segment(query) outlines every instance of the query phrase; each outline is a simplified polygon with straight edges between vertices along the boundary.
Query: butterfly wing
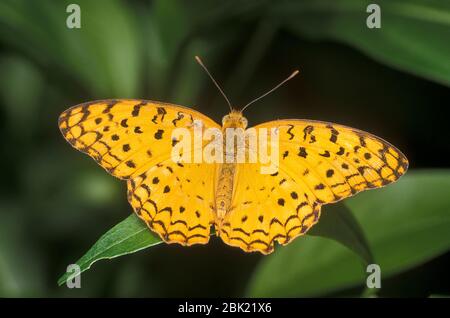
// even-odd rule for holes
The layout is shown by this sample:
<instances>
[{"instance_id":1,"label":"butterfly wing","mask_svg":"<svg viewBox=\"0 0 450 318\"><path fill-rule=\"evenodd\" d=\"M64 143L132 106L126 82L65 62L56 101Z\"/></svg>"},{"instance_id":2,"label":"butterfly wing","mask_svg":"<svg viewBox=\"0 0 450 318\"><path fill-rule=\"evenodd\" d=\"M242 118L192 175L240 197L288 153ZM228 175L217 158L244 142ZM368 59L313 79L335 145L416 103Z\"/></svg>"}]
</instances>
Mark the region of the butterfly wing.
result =
<instances>
[{"instance_id":1,"label":"butterfly wing","mask_svg":"<svg viewBox=\"0 0 450 318\"><path fill-rule=\"evenodd\" d=\"M272 252L275 241L285 245L299 235L303 234L319 220L321 205L335 202L364 190L381 187L395 181L406 172L408 165L406 157L396 148L380 138L365 132L345 126L323 122L304 120L282 120L265 123L254 128L277 128L279 133L279 161L278 172L271 174L261 174L261 164L238 164L232 207L232 211L224 222L223 229L219 234L227 244L239 247L247 251L259 251L266 254Z\"/></svg>"},{"instance_id":2,"label":"butterfly wing","mask_svg":"<svg viewBox=\"0 0 450 318\"><path fill-rule=\"evenodd\" d=\"M160 162L141 175L127 181L128 191L128 199L134 210L143 221L167 243L179 243L183 245L205 244L209 241L210 227L214 220L214 192L216 164L177 164L170 159Z\"/></svg>"},{"instance_id":3,"label":"butterfly wing","mask_svg":"<svg viewBox=\"0 0 450 318\"><path fill-rule=\"evenodd\" d=\"M187 245L209 242L209 224L213 221L212 209L214 182L216 165L212 164L205 165L173 162L171 155L173 145L180 141L171 137L175 128L187 128L191 133L194 128L194 120L201 120L205 128L221 128L214 121L198 112L184 107L145 100L104 100L77 105L63 112L59 119L59 127L66 140L75 148L89 155L101 166L114 176L127 180L128 200L139 217L166 242ZM191 149L196 148L195 143Z\"/></svg>"},{"instance_id":4,"label":"butterfly wing","mask_svg":"<svg viewBox=\"0 0 450 318\"><path fill-rule=\"evenodd\" d=\"M170 157L173 143L171 136L174 129L182 127L192 130L194 120L201 120L206 128L210 127L221 128L218 124L202 114L191 109L175 105L143 100L102 100L81 104L73 107L62 113L59 119L59 127L66 140L75 148L89 155L111 174L122 179L127 179L138 176L160 161Z\"/></svg>"}]
</instances>

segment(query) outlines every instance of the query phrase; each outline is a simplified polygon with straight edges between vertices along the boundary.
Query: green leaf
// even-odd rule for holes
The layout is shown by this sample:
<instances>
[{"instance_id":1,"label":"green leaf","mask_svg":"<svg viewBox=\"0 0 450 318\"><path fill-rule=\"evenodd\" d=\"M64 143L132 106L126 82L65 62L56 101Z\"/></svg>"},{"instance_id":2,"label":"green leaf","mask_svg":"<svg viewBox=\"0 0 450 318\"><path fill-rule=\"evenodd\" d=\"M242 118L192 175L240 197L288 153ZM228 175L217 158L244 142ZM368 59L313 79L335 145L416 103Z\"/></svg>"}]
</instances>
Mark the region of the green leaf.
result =
<instances>
[{"instance_id":1,"label":"green leaf","mask_svg":"<svg viewBox=\"0 0 450 318\"><path fill-rule=\"evenodd\" d=\"M363 229L376 261L380 265L382 278L386 278L420 264L449 250L450 246L450 198L447 193L450 186L450 170L426 170L422 171L410 172L396 183L382 189L362 193L346 201L350 209ZM258 266L249 284L247 292L249 296L267 297L294 296L308 296L323 295L364 284L366 274L356 256L347 249L330 240L317 237L306 237L298 239L288 246L277 250L274 254L264 258Z\"/></svg>"},{"instance_id":2,"label":"green leaf","mask_svg":"<svg viewBox=\"0 0 450 318\"><path fill-rule=\"evenodd\" d=\"M257 267L249 283L247 290L247 297L293 297L322 295L342 288L349 287L364 279L364 270L362 263L354 253L340 244L332 240L313 236L307 236L297 239L289 245L278 249L271 255L264 258Z\"/></svg>"},{"instance_id":3,"label":"green leaf","mask_svg":"<svg viewBox=\"0 0 450 318\"><path fill-rule=\"evenodd\" d=\"M366 12L368 5L374 2L367 0L316 0L312 1L282 1L273 9L273 15L284 22L287 27L297 34L319 40L326 39L332 39L344 42L362 51L369 56L383 63L399 69L450 86L450 46L448 41L442 40L450 38L450 2L435 0L424 1L418 0L380 0L375 3L381 7L381 29L369 29L366 25L366 19L371 14Z\"/></svg>"},{"instance_id":4,"label":"green leaf","mask_svg":"<svg viewBox=\"0 0 450 318\"><path fill-rule=\"evenodd\" d=\"M354 252L364 260L366 264L370 264L374 262L373 256L368 243L361 227L349 209L343 204L324 206L322 209L322 214L320 218L320 222L311 229L307 234L314 236L318 236L335 240L348 248Z\"/></svg>"},{"instance_id":5,"label":"green leaf","mask_svg":"<svg viewBox=\"0 0 450 318\"><path fill-rule=\"evenodd\" d=\"M137 26L129 9L124 3L116 0L102 0L94 1L80 0L76 2L81 7L81 29L69 29L66 25L66 20L70 13L66 13L67 6L73 2L66 0L57 2L46 0L42 0L38 3L21 0L12 1L8 0L0 3L0 39L6 43L12 48L17 49L33 60L47 73L64 79L74 79L82 85L94 95L107 97L134 97L138 90L142 66L142 45L138 36L140 30ZM56 76L52 74L54 70L58 71Z\"/></svg>"},{"instance_id":6,"label":"green leaf","mask_svg":"<svg viewBox=\"0 0 450 318\"><path fill-rule=\"evenodd\" d=\"M384 278L401 272L423 263L439 255L444 253L450 249L450 198L448 194L450 187L450 170L423 170L410 172L397 183L377 191L364 192L348 201L348 205L362 227L371 246L374 257L380 266Z\"/></svg>"},{"instance_id":7,"label":"green leaf","mask_svg":"<svg viewBox=\"0 0 450 318\"><path fill-rule=\"evenodd\" d=\"M80 266L81 273L87 270L96 262L102 259L109 259L136 252L151 246L154 246L162 242L159 238L154 235L149 231L147 227L134 213L123 221L112 228L97 241L86 254L75 263ZM70 277L72 273L65 273L58 281L58 285L63 285Z\"/></svg>"}]
</instances>

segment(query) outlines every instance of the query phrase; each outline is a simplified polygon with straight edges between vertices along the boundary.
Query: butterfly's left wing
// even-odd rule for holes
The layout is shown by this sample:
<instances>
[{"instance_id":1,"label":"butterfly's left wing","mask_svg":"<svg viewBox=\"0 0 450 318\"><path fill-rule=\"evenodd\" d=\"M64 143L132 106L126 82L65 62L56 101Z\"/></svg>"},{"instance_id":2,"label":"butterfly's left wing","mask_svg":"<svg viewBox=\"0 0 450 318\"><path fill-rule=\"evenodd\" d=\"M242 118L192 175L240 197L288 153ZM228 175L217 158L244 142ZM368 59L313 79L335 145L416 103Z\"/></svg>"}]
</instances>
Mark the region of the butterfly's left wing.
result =
<instances>
[{"instance_id":1,"label":"butterfly's left wing","mask_svg":"<svg viewBox=\"0 0 450 318\"><path fill-rule=\"evenodd\" d=\"M279 164L277 172L270 174L261 174L261 164L257 163L238 164L231 212L227 215L219 235L227 244L240 247L246 251L258 251L266 254L272 252L275 241L285 245L299 235L303 234L319 220L321 205L335 202L364 190L381 187L395 181L406 172L408 165L406 157L396 148L382 139L368 133L345 126L323 122L304 120L280 120L257 125L256 129L267 127L269 135L271 127L277 129L279 134Z\"/></svg>"}]
</instances>

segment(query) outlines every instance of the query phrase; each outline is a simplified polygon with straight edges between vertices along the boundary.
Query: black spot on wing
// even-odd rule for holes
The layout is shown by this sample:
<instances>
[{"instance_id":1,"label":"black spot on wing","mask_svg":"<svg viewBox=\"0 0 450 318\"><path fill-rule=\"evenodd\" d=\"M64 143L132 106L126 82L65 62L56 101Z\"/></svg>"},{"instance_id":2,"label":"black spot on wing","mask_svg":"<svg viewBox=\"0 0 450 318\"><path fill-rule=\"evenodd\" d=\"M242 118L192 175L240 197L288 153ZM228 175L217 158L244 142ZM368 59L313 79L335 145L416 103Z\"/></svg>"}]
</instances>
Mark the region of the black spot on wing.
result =
<instances>
[{"instance_id":1,"label":"black spot on wing","mask_svg":"<svg viewBox=\"0 0 450 318\"><path fill-rule=\"evenodd\" d=\"M177 126L177 122L184 118L184 114L180 112L179 113L178 111L177 116L176 118L172 120L172 122L175 127Z\"/></svg>"},{"instance_id":2,"label":"black spot on wing","mask_svg":"<svg viewBox=\"0 0 450 318\"><path fill-rule=\"evenodd\" d=\"M316 191L317 190L323 190L325 187L326 186L322 183L321 183L315 186Z\"/></svg>"},{"instance_id":3,"label":"black spot on wing","mask_svg":"<svg viewBox=\"0 0 450 318\"><path fill-rule=\"evenodd\" d=\"M159 129L158 130L154 135L155 139L159 140L162 139L162 138L164 131L165 130Z\"/></svg>"},{"instance_id":4,"label":"black spot on wing","mask_svg":"<svg viewBox=\"0 0 450 318\"><path fill-rule=\"evenodd\" d=\"M339 155L343 155L345 153L345 149L342 147L340 147L339 151L335 154Z\"/></svg>"},{"instance_id":5,"label":"black spot on wing","mask_svg":"<svg viewBox=\"0 0 450 318\"><path fill-rule=\"evenodd\" d=\"M365 141L365 137L361 135L359 137L360 144L362 147L366 147L367 146Z\"/></svg>"},{"instance_id":6,"label":"black spot on wing","mask_svg":"<svg viewBox=\"0 0 450 318\"><path fill-rule=\"evenodd\" d=\"M139 114L141 107L147 104L146 102L141 102L138 104L134 105L133 110L131 115L134 117L137 117Z\"/></svg>"},{"instance_id":7,"label":"black spot on wing","mask_svg":"<svg viewBox=\"0 0 450 318\"><path fill-rule=\"evenodd\" d=\"M291 132L294 127L293 125L289 125L289 129L287 130L287 134L288 134L290 135L289 140L292 140L294 138L294 134Z\"/></svg>"},{"instance_id":8,"label":"black spot on wing","mask_svg":"<svg viewBox=\"0 0 450 318\"><path fill-rule=\"evenodd\" d=\"M126 163L127 166L131 168L136 168L136 167L135 163L131 160L128 160Z\"/></svg>"},{"instance_id":9,"label":"black spot on wing","mask_svg":"<svg viewBox=\"0 0 450 318\"><path fill-rule=\"evenodd\" d=\"M111 100L107 105L103 111L103 113L110 113L110 112L114 105L115 105L119 102L116 100Z\"/></svg>"},{"instance_id":10,"label":"black spot on wing","mask_svg":"<svg viewBox=\"0 0 450 318\"><path fill-rule=\"evenodd\" d=\"M307 153L305 148L304 147L300 147L299 150L298 156L305 158L307 157Z\"/></svg>"},{"instance_id":11,"label":"black spot on wing","mask_svg":"<svg viewBox=\"0 0 450 318\"><path fill-rule=\"evenodd\" d=\"M123 119L120 124L122 127L127 128L128 127L127 120L128 119Z\"/></svg>"},{"instance_id":12,"label":"black spot on wing","mask_svg":"<svg viewBox=\"0 0 450 318\"><path fill-rule=\"evenodd\" d=\"M158 115L161 115L161 122L165 121L164 120L164 118L167 113L167 112L164 107L158 107L157 110Z\"/></svg>"},{"instance_id":13,"label":"black spot on wing","mask_svg":"<svg viewBox=\"0 0 450 318\"><path fill-rule=\"evenodd\" d=\"M325 152L318 155L325 157L330 157L330 154L328 150L327 150L325 151L323 151Z\"/></svg>"},{"instance_id":14,"label":"black spot on wing","mask_svg":"<svg viewBox=\"0 0 450 318\"><path fill-rule=\"evenodd\" d=\"M310 125L309 125L305 127L303 131L304 133L303 140L305 141L308 134L312 134L311 133L314 129L314 127Z\"/></svg>"},{"instance_id":15,"label":"black spot on wing","mask_svg":"<svg viewBox=\"0 0 450 318\"><path fill-rule=\"evenodd\" d=\"M129 144L124 144L122 147L123 151L126 152L127 152L131 149Z\"/></svg>"},{"instance_id":16,"label":"black spot on wing","mask_svg":"<svg viewBox=\"0 0 450 318\"><path fill-rule=\"evenodd\" d=\"M337 135L331 134L333 135L331 135L329 140L334 143L336 143L337 139Z\"/></svg>"}]
</instances>

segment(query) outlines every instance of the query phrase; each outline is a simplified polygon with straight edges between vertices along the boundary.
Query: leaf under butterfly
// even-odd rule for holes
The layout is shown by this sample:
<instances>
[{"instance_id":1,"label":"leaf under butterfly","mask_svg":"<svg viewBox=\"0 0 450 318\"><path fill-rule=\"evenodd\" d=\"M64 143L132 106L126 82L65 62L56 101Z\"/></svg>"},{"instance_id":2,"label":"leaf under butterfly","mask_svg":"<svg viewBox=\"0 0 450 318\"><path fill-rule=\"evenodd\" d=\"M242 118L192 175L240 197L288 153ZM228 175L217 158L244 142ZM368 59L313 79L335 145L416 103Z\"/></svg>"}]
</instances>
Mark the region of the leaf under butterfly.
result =
<instances>
[{"instance_id":1,"label":"leaf under butterfly","mask_svg":"<svg viewBox=\"0 0 450 318\"><path fill-rule=\"evenodd\" d=\"M351 212L345 204L339 204L337 205L327 205L323 208L321 217L318 224L311 229L308 233L308 235L322 237L335 240L348 248L363 259L366 264L370 264L374 262L374 258L371 251L369 244L360 225Z\"/></svg>"},{"instance_id":2,"label":"leaf under butterfly","mask_svg":"<svg viewBox=\"0 0 450 318\"><path fill-rule=\"evenodd\" d=\"M96 262L103 259L110 259L136 252L162 243L161 239L150 231L143 221L138 218L136 214L132 214L107 232L75 263L80 267L80 274L89 269ZM342 244L360 256L365 262L370 262L371 253L362 233L361 229L351 214L342 204L338 204L333 210L326 210L323 214L319 222L313 229L310 234L315 236L319 236L335 240ZM69 272L61 276L58 281L59 286L63 285L68 279L72 279L75 277ZM299 238L296 240L301 240L304 238Z\"/></svg>"},{"instance_id":3,"label":"leaf under butterfly","mask_svg":"<svg viewBox=\"0 0 450 318\"><path fill-rule=\"evenodd\" d=\"M112 228L107 232L89 249L87 253L80 258L76 263L80 268L80 274L88 269L96 262L103 259L110 259L135 252L162 243L159 237L153 234L135 214L134 213ZM59 286L63 285L69 278L73 279L72 273L64 273L57 282Z\"/></svg>"}]
</instances>

